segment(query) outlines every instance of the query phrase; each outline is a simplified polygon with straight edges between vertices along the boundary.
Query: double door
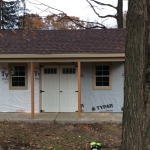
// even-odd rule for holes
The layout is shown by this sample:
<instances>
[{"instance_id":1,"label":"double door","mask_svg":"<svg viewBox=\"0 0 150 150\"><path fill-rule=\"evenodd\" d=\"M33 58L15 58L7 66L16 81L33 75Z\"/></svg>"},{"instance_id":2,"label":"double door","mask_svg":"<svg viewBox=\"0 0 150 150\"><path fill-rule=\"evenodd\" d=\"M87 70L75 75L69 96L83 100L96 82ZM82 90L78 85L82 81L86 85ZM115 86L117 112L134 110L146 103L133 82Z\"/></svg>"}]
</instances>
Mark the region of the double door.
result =
<instances>
[{"instance_id":1,"label":"double door","mask_svg":"<svg viewBox=\"0 0 150 150\"><path fill-rule=\"evenodd\" d=\"M74 112L78 110L78 101L77 96L78 98L77 83L77 67L74 65L49 65L41 68L42 74L42 87L41 91L42 97L42 110L45 112Z\"/></svg>"}]
</instances>

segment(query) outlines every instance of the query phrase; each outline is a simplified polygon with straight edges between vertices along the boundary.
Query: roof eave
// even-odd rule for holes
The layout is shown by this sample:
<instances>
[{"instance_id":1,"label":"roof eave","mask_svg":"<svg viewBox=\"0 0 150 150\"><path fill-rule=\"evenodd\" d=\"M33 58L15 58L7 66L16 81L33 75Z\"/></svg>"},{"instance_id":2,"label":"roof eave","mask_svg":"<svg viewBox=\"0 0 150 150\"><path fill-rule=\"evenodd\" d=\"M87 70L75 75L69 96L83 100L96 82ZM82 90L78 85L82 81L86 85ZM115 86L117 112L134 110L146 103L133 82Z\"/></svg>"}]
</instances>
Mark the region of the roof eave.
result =
<instances>
[{"instance_id":1,"label":"roof eave","mask_svg":"<svg viewBox=\"0 0 150 150\"><path fill-rule=\"evenodd\" d=\"M95 54L95 53L93 54L89 53L91 54L84 53L86 54L81 53L83 54L2 54L0 55L0 59L22 59L20 58L25 59L45 59L43 58L47 59L50 58L48 59L53 58L53 59L56 58L67 58L65 59L70 58L68 59L73 58L125 58L125 53L111 53Z\"/></svg>"}]
</instances>

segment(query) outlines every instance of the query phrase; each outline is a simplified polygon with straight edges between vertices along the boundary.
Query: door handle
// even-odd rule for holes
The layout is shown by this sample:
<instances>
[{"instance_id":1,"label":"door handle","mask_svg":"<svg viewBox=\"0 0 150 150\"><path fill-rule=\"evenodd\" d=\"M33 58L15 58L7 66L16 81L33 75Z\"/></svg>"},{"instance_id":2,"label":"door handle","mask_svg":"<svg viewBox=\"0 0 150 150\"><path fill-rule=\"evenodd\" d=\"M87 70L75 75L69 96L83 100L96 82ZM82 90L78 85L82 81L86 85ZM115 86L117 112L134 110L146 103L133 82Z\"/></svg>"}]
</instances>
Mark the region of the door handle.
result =
<instances>
[{"instance_id":1,"label":"door handle","mask_svg":"<svg viewBox=\"0 0 150 150\"><path fill-rule=\"evenodd\" d=\"M60 92L62 92L61 90Z\"/></svg>"},{"instance_id":2,"label":"door handle","mask_svg":"<svg viewBox=\"0 0 150 150\"><path fill-rule=\"evenodd\" d=\"M40 90L40 93L45 92L45 91Z\"/></svg>"}]
</instances>

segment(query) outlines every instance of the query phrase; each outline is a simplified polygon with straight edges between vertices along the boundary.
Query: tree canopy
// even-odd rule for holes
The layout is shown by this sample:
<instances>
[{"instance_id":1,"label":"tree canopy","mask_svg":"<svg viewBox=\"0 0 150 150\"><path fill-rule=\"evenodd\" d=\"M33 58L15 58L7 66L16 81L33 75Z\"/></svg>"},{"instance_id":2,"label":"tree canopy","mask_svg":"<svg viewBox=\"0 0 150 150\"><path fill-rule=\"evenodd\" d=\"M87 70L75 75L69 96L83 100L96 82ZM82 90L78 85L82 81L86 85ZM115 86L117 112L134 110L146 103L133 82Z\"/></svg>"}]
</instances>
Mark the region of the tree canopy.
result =
<instances>
[{"instance_id":1,"label":"tree canopy","mask_svg":"<svg viewBox=\"0 0 150 150\"><path fill-rule=\"evenodd\" d=\"M47 17L42 17L37 14L30 14L28 13L24 16L20 16L20 21L22 25L21 27L22 29L24 25L25 28L32 29L40 29L57 30L64 30L79 29L83 29L83 27L85 27L89 28L95 25L94 24L93 22L87 22L81 21L79 17L73 16L69 16L63 13L61 13L57 15L56 14L50 15L45 16ZM24 20L24 24L23 26L23 22Z\"/></svg>"}]
</instances>

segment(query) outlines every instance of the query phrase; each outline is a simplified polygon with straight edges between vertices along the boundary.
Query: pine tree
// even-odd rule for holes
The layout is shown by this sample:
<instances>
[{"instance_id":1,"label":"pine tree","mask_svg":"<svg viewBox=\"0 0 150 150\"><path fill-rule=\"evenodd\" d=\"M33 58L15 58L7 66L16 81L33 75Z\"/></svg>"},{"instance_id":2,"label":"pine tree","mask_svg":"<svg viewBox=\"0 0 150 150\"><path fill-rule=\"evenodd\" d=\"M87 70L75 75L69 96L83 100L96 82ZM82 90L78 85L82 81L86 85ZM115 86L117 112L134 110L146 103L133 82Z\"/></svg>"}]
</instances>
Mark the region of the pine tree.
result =
<instances>
[{"instance_id":1,"label":"pine tree","mask_svg":"<svg viewBox=\"0 0 150 150\"><path fill-rule=\"evenodd\" d=\"M19 26L19 15L20 13L23 9L23 7L21 7L21 2L20 0L16 0L14 1L2 1L1 8L1 28L4 29L9 29L18 28Z\"/></svg>"}]
</instances>

